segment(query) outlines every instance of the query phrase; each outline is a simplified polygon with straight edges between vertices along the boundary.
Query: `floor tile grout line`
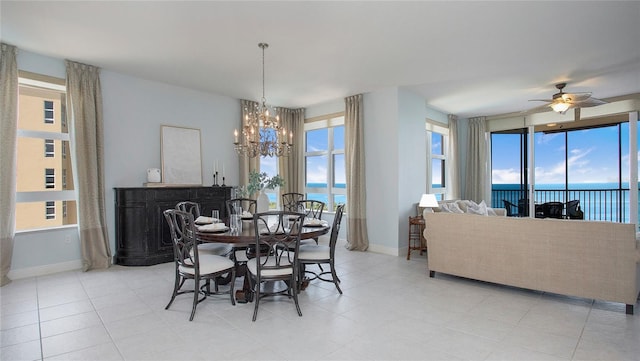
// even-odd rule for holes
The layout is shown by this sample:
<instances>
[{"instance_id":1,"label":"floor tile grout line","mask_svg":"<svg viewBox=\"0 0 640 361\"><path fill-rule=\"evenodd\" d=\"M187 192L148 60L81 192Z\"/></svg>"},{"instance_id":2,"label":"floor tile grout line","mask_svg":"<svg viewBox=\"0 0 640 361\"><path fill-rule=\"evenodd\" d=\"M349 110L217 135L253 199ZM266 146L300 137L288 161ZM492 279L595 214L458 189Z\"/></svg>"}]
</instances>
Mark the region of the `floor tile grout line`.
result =
<instances>
[{"instance_id":1,"label":"floor tile grout line","mask_svg":"<svg viewBox=\"0 0 640 361\"><path fill-rule=\"evenodd\" d=\"M582 340L582 337L588 321L591 314L593 310L593 308L595 304L595 300L593 298L591 301L591 306L590 304L589 310L585 319L585 321L573 351L572 350L571 360L575 359L575 355Z\"/></svg>"},{"instance_id":2,"label":"floor tile grout line","mask_svg":"<svg viewBox=\"0 0 640 361\"><path fill-rule=\"evenodd\" d=\"M38 331L40 350L40 360L44 360L44 354L42 338L42 330L41 319L39 297L39 292L38 287L39 277L35 277L36 299L36 303L37 311L38 319L37 317L38 325Z\"/></svg>"},{"instance_id":3,"label":"floor tile grout line","mask_svg":"<svg viewBox=\"0 0 640 361\"><path fill-rule=\"evenodd\" d=\"M108 336L110 341L116 349L118 353L122 360L125 360L124 356L121 351L114 339L105 323L104 319L98 311L94 302L93 298L89 296L89 294L86 289L84 283L79 278L78 280L89 301L90 302L94 312L95 312L99 319L101 324ZM129 286L126 287L130 288Z\"/></svg>"}]
</instances>

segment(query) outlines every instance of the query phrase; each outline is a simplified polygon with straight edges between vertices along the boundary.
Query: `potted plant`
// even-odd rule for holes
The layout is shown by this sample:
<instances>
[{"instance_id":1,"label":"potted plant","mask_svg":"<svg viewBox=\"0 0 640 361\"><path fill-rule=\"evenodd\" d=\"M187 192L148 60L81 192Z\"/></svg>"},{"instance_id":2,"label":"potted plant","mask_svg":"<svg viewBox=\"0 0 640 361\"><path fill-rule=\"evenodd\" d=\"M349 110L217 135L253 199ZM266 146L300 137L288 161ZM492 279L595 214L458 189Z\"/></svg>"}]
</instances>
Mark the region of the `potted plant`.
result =
<instances>
[{"instance_id":1,"label":"potted plant","mask_svg":"<svg viewBox=\"0 0 640 361\"><path fill-rule=\"evenodd\" d=\"M251 171L249 175L249 181L247 185L239 188L238 194L242 197L251 197L258 192L257 201L257 212L263 212L269 210L269 201L268 197L264 191L266 189L274 189L277 187L283 186L285 183L284 179L278 175L271 177L268 176L266 172L258 173L260 172Z\"/></svg>"}]
</instances>

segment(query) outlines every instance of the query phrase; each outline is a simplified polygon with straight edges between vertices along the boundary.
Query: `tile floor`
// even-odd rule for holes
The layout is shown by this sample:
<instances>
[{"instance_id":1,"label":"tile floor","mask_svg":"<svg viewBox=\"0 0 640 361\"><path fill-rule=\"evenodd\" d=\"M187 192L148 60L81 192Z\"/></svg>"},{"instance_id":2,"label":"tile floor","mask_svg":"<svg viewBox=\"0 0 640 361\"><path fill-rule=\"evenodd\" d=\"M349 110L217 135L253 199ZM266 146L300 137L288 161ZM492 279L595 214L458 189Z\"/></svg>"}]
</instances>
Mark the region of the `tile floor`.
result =
<instances>
[{"instance_id":1,"label":"tile floor","mask_svg":"<svg viewBox=\"0 0 640 361\"><path fill-rule=\"evenodd\" d=\"M228 297L209 298L199 305L193 322L188 321L191 299L187 294L178 298L169 310L164 310L172 288L174 266L170 263L147 267L114 266L107 270L86 272L74 271L15 281L0 289L1 305L1 360L348 360L640 360L640 315L625 315L624 305L555 295L495 285L438 274L433 280L427 276L426 257L415 252L411 260L366 252L349 252L338 246L338 270L345 295L339 295L332 284L315 281L299 295L303 317L298 317L290 300L275 300L262 302L257 321L251 322L253 303L231 306Z\"/></svg>"}]
</instances>

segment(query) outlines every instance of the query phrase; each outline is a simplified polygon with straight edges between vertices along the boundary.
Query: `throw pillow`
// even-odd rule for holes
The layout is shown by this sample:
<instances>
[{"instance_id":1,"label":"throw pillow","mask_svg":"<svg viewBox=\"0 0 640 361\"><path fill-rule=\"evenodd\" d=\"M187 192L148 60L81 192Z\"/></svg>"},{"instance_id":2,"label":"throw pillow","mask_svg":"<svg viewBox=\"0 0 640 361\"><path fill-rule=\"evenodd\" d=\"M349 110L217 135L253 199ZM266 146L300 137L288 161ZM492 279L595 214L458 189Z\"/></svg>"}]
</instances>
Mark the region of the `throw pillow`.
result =
<instances>
[{"instance_id":1,"label":"throw pillow","mask_svg":"<svg viewBox=\"0 0 640 361\"><path fill-rule=\"evenodd\" d=\"M458 203L453 202L448 204L449 211L452 213L457 213L462 214L464 213L457 204Z\"/></svg>"},{"instance_id":2,"label":"throw pillow","mask_svg":"<svg viewBox=\"0 0 640 361\"><path fill-rule=\"evenodd\" d=\"M441 203L439 207L441 211L442 212L446 212L450 213L452 211L449 208L447 203Z\"/></svg>"},{"instance_id":3,"label":"throw pillow","mask_svg":"<svg viewBox=\"0 0 640 361\"><path fill-rule=\"evenodd\" d=\"M471 205L470 201L466 200L459 200L454 203L458 206L458 207L463 213L467 213L468 211L469 206Z\"/></svg>"},{"instance_id":4,"label":"throw pillow","mask_svg":"<svg viewBox=\"0 0 640 361\"><path fill-rule=\"evenodd\" d=\"M469 206L468 211L468 213L480 215L488 215L486 204L483 199L483 201L479 204L474 205L476 206Z\"/></svg>"}]
</instances>

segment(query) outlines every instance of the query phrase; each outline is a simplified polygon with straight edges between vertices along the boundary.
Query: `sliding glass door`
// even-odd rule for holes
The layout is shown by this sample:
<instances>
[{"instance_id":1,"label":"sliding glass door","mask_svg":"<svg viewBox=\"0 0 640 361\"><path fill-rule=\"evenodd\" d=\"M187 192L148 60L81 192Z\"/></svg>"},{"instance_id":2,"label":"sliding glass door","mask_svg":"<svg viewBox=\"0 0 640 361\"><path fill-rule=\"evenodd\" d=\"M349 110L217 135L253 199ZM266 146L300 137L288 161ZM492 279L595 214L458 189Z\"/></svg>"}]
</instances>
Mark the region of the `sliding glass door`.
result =
<instances>
[{"instance_id":1,"label":"sliding glass door","mask_svg":"<svg viewBox=\"0 0 640 361\"><path fill-rule=\"evenodd\" d=\"M509 215L518 216L524 216L528 214L527 200L528 196L528 132L526 128L512 130L491 133L492 185L492 207L506 208Z\"/></svg>"},{"instance_id":2,"label":"sliding glass door","mask_svg":"<svg viewBox=\"0 0 640 361\"><path fill-rule=\"evenodd\" d=\"M562 217L569 217L570 205L572 214L579 205L580 215L583 219L629 222L629 126L628 122L618 122L613 124L603 124L580 127L576 124L571 127L549 129L545 126L539 126L534 135L533 199L536 217L549 216L544 211L552 201L563 209ZM527 132L525 128L511 131L492 133L492 206L497 207L507 207L509 215L528 216L527 173Z\"/></svg>"}]
</instances>

